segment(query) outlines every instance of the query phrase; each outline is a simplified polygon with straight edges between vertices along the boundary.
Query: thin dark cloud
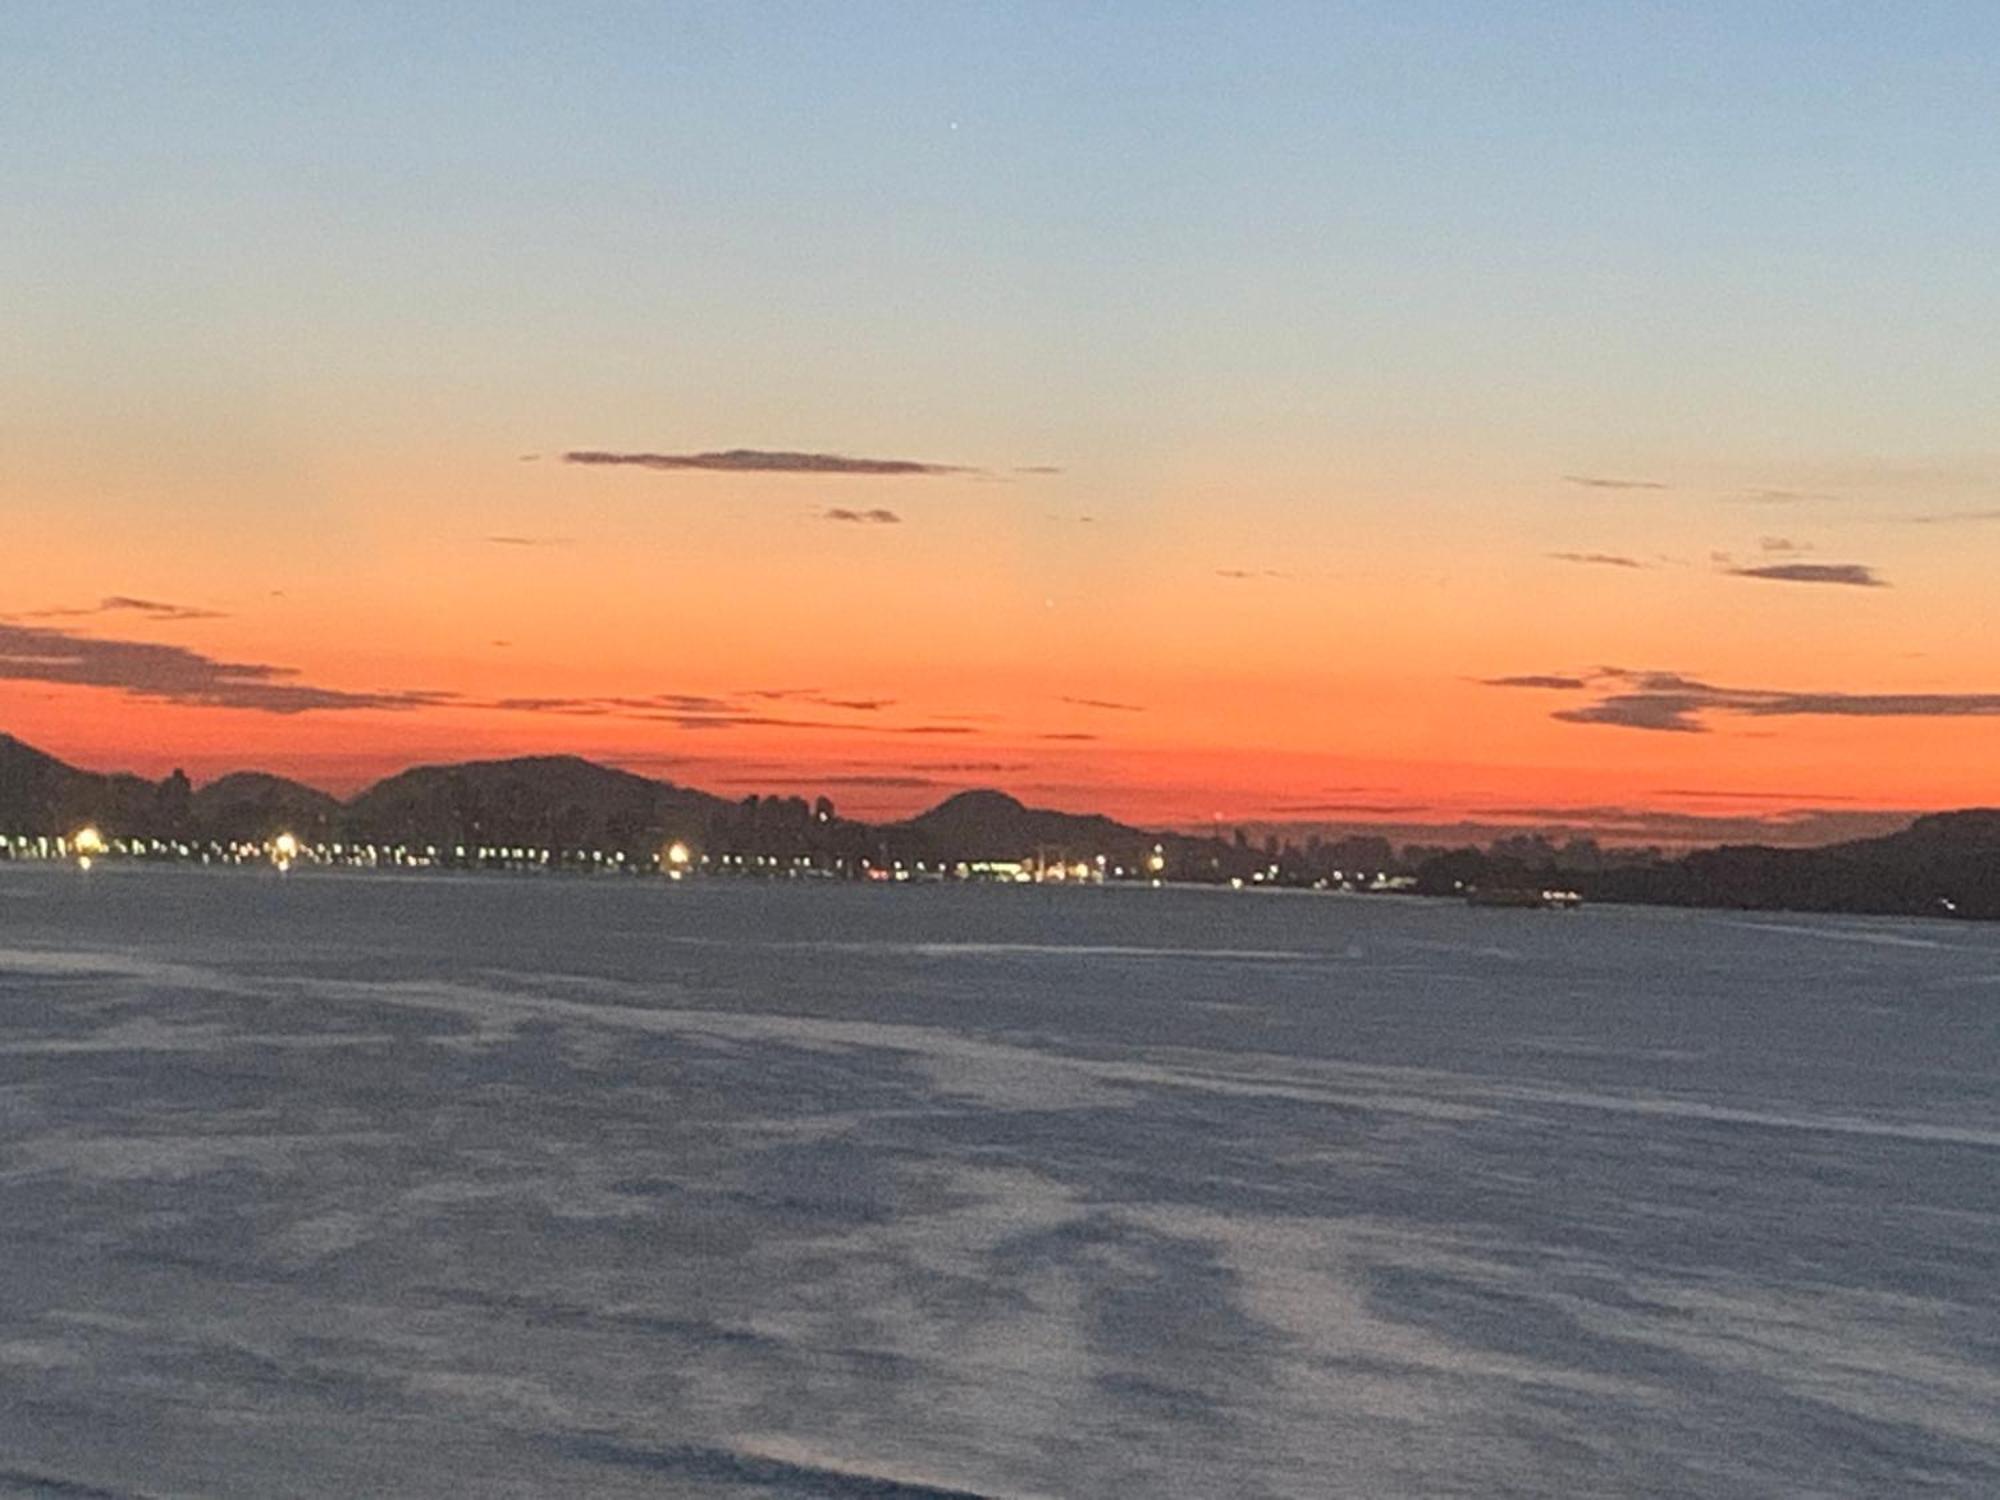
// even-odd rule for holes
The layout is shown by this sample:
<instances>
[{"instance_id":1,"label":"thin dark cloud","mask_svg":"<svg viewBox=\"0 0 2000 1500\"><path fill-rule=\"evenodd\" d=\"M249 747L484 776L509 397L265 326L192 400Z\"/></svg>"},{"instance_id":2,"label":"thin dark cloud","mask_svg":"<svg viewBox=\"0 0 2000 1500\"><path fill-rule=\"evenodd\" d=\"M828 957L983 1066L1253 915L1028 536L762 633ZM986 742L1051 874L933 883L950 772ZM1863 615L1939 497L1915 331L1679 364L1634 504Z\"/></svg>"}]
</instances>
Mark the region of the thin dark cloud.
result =
<instances>
[{"instance_id":1,"label":"thin dark cloud","mask_svg":"<svg viewBox=\"0 0 2000 1500\"><path fill-rule=\"evenodd\" d=\"M1747 791L1727 789L1681 788L1664 788L1655 790L1651 795L1723 800L1780 802L1801 805L1856 802L1861 799L1849 796L1812 791L1779 792L1775 791Z\"/></svg>"},{"instance_id":2,"label":"thin dark cloud","mask_svg":"<svg viewBox=\"0 0 2000 1500\"><path fill-rule=\"evenodd\" d=\"M922 775L890 773L845 773L802 778L820 786L883 789L920 789L952 785L953 783Z\"/></svg>"},{"instance_id":3,"label":"thin dark cloud","mask_svg":"<svg viewBox=\"0 0 2000 1500\"><path fill-rule=\"evenodd\" d=\"M1032 465L1016 466L1012 472L1022 475L1044 476L1059 475L1065 472L1061 466L1041 464L1043 465Z\"/></svg>"},{"instance_id":4,"label":"thin dark cloud","mask_svg":"<svg viewBox=\"0 0 2000 1500\"><path fill-rule=\"evenodd\" d=\"M876 477L960 475L984 472L972 467L906 459L858 457L837 454L773 450L735 449L694 453L614 452L595 450L572 450L562 455L565 464L636 467L661 471L701 471L741 473L872 476Z\"/></svg>"},{"instance_id":5,"label":"thin dark cloud","mask_svg":"<svg viewBox=\"0 0 2000 1500\"><path fill-rule=\"evenodd\" d=\"M1056 700L1065 704L1098 710L1132 713L1146 712L1144 705L1084 697L1064 696Z\"/></svg>"},{"instance_id":6,"label":"thin dark cloud","mask_svg":"<svg viewBox=\"0 0 2000 1500\"><path fill-rule=\"evenodd\" d=\"M1350 801L1326 801L1276 805L1270 810L1274 816L1311 816L1316 815L1339 816L1351 815L1366 816L1403 816L1420 814L1434 810L1430 804Z\"/></svg>"},{"instance_id":7,"label":"thin dark cloud","mask_svg":"<svg viewBox=\"0 0 2000 1500\"><path fill-rule=\"evenodd\" d=\"M831 522L858 524L887 525L900 524L903 518L892 510L880 507L863 510L859 510L842 507L831 507L822 512L821 519Z\"/></svg>"},{"instance_id":8,"label":"thin dark cloud","mask_svg":"<svg viewBox=\"0 0 2000 1500\"><path fill-rule=\"evenodd\" d=\"M1603 725L1656 732L1707 733L1713 715L1731 715L1755 719L1798 717L1949 718L2000 716L2000 693L1862 693L1843 691L1795 691L1721 686L1673 672L1638 671L1607 666L1583 677L1524 676L1486 680L1486 686L1555 688L1599 693L1597 701L1557 710L1551 716L1565 722Z\"/></svg>"},{"instance_id":9,"label":"thin dark cloud","mask_svg":"<svg viewBox=\"0 0 2000 1500\"><path fill-rule=\"evenodd\" d=\"M211 609L120 595L103 597L97 604L90 606L64 607L28 612L19 617L25 619L81 618L120 613L136 614L155 621L168 622L210 620L228 618L228 613Z\"/></svg>"},{"instance_id":10,"label":"thin dark cloud","mask_svg":"<svg viewBox=\"0 0 2000 1500\"><path fill-rule=\"evenodd\" d=\"M1979 524L2000 521L2000 508L1932 513L1908 517L1908 524L1932 526L1937 525Z\"/></svg>"},{"instance_id":11,"label":"thin dark cloud","mask_svg":"<svg viewBox=\"0 0 2000 1500\"><path fill-rule=\"evenodd\" d=\"M1754 488L1740 493L1734 498L1749 503L1783 505L1838 501L1841 497L1828 492L1779 488Z\"/></svg>"},{"instance_id":12,"label":"thin dark cloud","mask_svg":"<svg viewBox=\"0 0 2000 1500\"><path fill-rule=\"evenodd\" d=\"M374 692L334 689L299 681L297 669L267 664L222 661L176 645L78 636L64 629L0 623L0 679L108 689L138 699L195 707L239 709L283 715L325 710L406 710L451 705L455 694L425 691Z\"/></svg>"},{"instance_id":13,"label":"thin dark cloud","mask_svg":"<svg viewBox=\"0 0 2000 1500\"><path fill-rule=\"evenodd\" d=\"M1550 559L1573 564L1605 566L1626 569L1640 569L1649 566L1639 560L1625 555L1591 552L1553 552L1546 554Z\"/></svg>"},{"instance_id":14,"label":"thin dark cloud","mask_svg":"<svg viewBox=\"0 0 2000 1500\"><path fill-rule=\"evenodd\" d=\"M484 540L489 544L520 548L563 547L574 545L575 538L567 536L552 536L542 537L523 535L497 534L485 536Z\"/></svg>"},{"instance_id":15,"label":"thin dark cloud","mask_svg":"<svg viewBox=\"0 0 2000 1500\"><path fill-rule=\"evenodd\" d=\"M1577 474L1567 474L1562 476L1565 483L1591 489L1621 491L1661 491L1671 488L1667 483L1652 480L1610 476Z\"/></svg>"},{"instance_id":16,"label":"thin dark cloud","mask_svg":"<svg viewBox=\"0 0 2000 1500\"><path fill-rule=\"evenodd\" d=\"M1566 722L1604 725L1661 732L1703 733L1707 727L1696 717L1708 704L1698 697L1679 694L1633 693L1613 695L1595 704L1555 711L1550 717Z\"/></svg>"},{"instance_id":17,"label":"thin dark cloud","mask_svg":"<svg viewBox=\"0 0 2000 1500\"><path fill-rule=\"evenodd\" d=\"M1554 690L1576 690L1589 686L1589 679L1581 677L1549 674L1522 674L1480 680L1481 685L1497 687L1549 689Z\"/></svg>"},{"instance_id":18,"label":"thin dark cloud","mask_svg":"<svg viewBox=\"0 0 2000 1500\"><path fill-rule=\"evenodd\" d=\"M1788 538L1776 536L1761 536L1758 542L1760 552L1769 555L1798 555L1812 550L1810 544L1799 543Z\"/></svg>"},{"instance_id":19,"label":"thin dark cloud","mask_svg":"<svg viewBox=\"0 0 2000 1500\"><path fill-rule=\"evenodd\" d=\"M803 702L854 712L877 712L894 706L896 700L885 698L842 697L829 694L817 689L750 689L743 696L764 701Z\"/></svg>"},{"instance_id":20,"label":"thin dark cloud","mask_svg":"<svg viewBox=\"0 0 2000 1500\"><path fill-rule=\"evenodd\" d=\"M500 698L481 705L504 711L579 717L611 716L647 719L715 718L735 721L747 711L734 700L707 694L661 693L646 695L563 696L514 696Z\"/></svg>"},{"instance_id":21,"label":"thin dark cloud","mask_svg":"<svg viewBox=\"0 0 2000 1500\"><path fill-rule=\"evenodd\" d=\"M609 715L614 711L600 701L550 697L509 697L495 700L489 706L502 711L585 717L595 717Z\"/></svg>"},{"instance_id":22,"label":"thin dark cloud","mask_svg":"<svg viewBox=\"0 0 2000 1500\"><path fill-rule=\"evenodd\" d=\"M1268 569L1219 568L1215 570L1215 576L1233 580L1278 579L1287 578L1292 575L1280 570Z\"/></svg>"},{"instance_id":23,"label":"thin dark cloud","mask_svg":"<svg viewBox=\"0 0 2000 1500\"><path fill-rule=\"evenodd\" d=\"M1782 563L1751 566L1734 566L1726 568L1726 572L1734 576L1784 582L1874 588L1889 587L1888 583L1869 566L1857 564Z\"/></svg>"},{"instance_id":24,"label":"thin dark cloud","mask_svg":"<svg viewBox=\"0 0 2000 1500\"><path fill-rule=\"evenodd\" d=\"M1045 741L1085 742L1098 740L1100 736L1094 733L1082 732L1049 732L1040 734L1038 738Z\"/></svg>"}]
</instances>

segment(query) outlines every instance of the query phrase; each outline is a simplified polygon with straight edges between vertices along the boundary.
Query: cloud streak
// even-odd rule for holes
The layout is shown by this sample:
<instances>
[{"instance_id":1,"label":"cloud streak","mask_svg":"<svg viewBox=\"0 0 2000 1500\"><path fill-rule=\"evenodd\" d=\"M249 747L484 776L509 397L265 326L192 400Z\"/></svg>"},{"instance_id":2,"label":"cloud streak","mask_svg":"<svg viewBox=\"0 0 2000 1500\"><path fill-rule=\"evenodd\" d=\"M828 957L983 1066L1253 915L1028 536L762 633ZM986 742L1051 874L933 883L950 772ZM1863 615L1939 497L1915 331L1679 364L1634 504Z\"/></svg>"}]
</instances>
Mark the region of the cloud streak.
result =
<instances>
[{"instance_id":1,"label":"cloud streak","mask_svg":"<svg viewBox=\"0 0 2000 1500\"><path fill-rule=\"evenodd\" d=\"M2000 520L2000 508L1983 509L1933 513L1908 517L1908 524L1929 526L1989 523Z\"/></svg>"},{"instance_id":2,"label":"cloud streak","mask_svg":"<svg viewBox=\"0 0 2000 1500\"><path fill-rule=\"evenodd\" d=\"M1589 686L1591 678L1552 674L1520 674L1480 680L1482 686L1560 690L1577 690Z\"/></svg>"},{"instance_id":3,"label":"cloud streak","mask_svg":"<svg viewBox=\"0 0 2000 1500\"><path fill-rule=\"evenodd\" d=\"M830 507L823 512L821 518L826 521L840 523L884 525L900 524L903 518L895 511L881 507L859 510L842 507Z\"/></svg>"},{"instance_id":4,"label":"cloud streak","mask_svg":"<svg viewBox=\"0 0 2000 1500\"><path fill-rule=\"evenodd\" d=\"M748 690L744 696L765 701L803 702L855 712L876 712L893 706L896 700L885 698L846 698L830 695L818 689L806 688Z\"/></svg>"},{"instance_id":5,"label":"cloud streak","mask_svg":"<svg viewBox=\"0 0 2000 1500\"><path fill-rule=\"evenodd\" d=\"M969 726L945 724L887 725L863 721L791 716L764 708L761 704L799 704L854 714L874 714L893 706L894 700L883 698L843 698L811 689L757 689L728 695L667 692L643 695L553 696L515 696L477 702L465 701L457 706L563 717L606 718L668 725L688 731L716 731L749 728L864 733L898 736L968 735L978 732Z\"/></svg>"},{"instance_id":6,"label":"cloud streak","mask_svg":"<svg viewBox=\"0 0 2000 1500\"><path fill-rule=\"evenodd\" d=\"M1623 555L1592 552L1553 552L1546 554L1550 559L1573 564L1604 566L1626 569L1640 569L1648 566L1637 559Z\"/></svg>"},{"instance_id":7,"label":"cloud streak","mask_svg":"<svg viewBox=\"0 0 2000 1500\"><path fill-rule=\"evenodd\" d=\"M1608 476L1577 474L1566 474L1561 477L1568 484L1591 489L1618 491L1663 491L1671 488L1667 483L1650 480Z\"/></svg>"},{"instance_id":8,"label":"cloud streak","mask_svg":"<svg viewBox=\"0 0 2000 1500\"><path fill-rule=\"evenodd\" d=\"M1781 563L1752 566L1735 566L1724 568L1725 572L1733 576L1773 581L1872 588L1889 587L1888 583L1869 566L1856 564Z\"/></svg>"},{"instance_id":9,"label":"cloud streak","mask_svg":"<svg viewBox=\"0 0 2000 1500\"><path fill-rule=\"evenodd\" d=\"M1736 498L1746 503L1784 505L1839 501L1841 497L1834 494L1818 491L1777 488L1757 488L1741 492Z\"/></svg>"},{"instance_id":10,"label":"cloud streak","mask_svg":"<svg viewBox=\"0 0 2000 1500\"><path fill-rule=\"evenodd\" d=\"M1584 676L1526 675L1485 680L1485 686L1594 692L1596 701L1556 710L1551 716L1564 722L1600 725L1653 732L1706 733L1714 716L1727 715L1756 719L1803 717L1892 718L1956 718L2000 716L2000 693L1870 693L1743 688L1714 684L1672 672L1603 668Z\"/></svg>"},{"instance_id":11,"label":"cloud streak","mask_svg":"<svg viewBox=\"0 0 2000 1500\"><path fill-rule=\"evenodd\" d=\"M1111 700L1069 696L1063 696L1057 700L1065 704L1098 710L1131 713L1145 712L1145 706Z\"/></svg>"},{"instance_id":12,"label":"cloud streak","mask_svg":"<svg viewBox=\"0 0 2000 1500\"><path fill-rule=\"evenodd\" d=\"M0 624L0 679L107 689L135 698L187 706L247 710L282 715L329 710L408 710L449 705L456 701L454 694L428 691L363 692L329 688L299 681L297 669L267 664L222 661L177 645L80 636L59 628Z\"/></svg>"},{"instance_id":13,"label":"cloud streak","mask_svg":"<svg viewBox=\"0 0 2000 1500\"><path fill-rule=\"evenodd\" d=\"M19 618L30 619L81 618L117 613L128 613L163 622L206 620L229 618L226 612L128 596L115 595L102 598L95 606L56 608L29 612Z\"/></svg>"},{"instance_id":14,"label":"cloud streak","mask_svg":"<svg viewBox=\"0 0 2000 1500\"><path fill-rule=\"evenodd\" d=\"M960 475L984 472L973 467L896 458L857 457L839 454L778 450L734 449L693 453L619 452L596 450L571 450L562 456L566 464L594 466L627 466L659 471L700 471L738 473L875 476L879 477Z\"/></svg>"}]
</instances>

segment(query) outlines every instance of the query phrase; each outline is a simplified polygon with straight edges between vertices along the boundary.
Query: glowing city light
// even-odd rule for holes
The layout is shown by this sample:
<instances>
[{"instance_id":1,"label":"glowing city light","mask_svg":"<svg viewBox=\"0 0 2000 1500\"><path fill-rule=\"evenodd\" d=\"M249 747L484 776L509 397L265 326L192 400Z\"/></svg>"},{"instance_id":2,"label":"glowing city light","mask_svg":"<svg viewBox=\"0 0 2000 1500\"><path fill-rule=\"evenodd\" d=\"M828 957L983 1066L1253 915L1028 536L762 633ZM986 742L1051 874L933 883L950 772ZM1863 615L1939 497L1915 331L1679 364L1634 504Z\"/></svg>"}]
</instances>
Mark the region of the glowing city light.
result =
<instances>
[{"instance_id":1,"label":"glowing city light","mask_svg":"<svg viewBox=\"0 0 2000 1500\"><path fill-rule=\"evenodd\" d=\"M300 849L299 841L293 834L286 832L278 835L273 842L273 852L274 858L281 868L289 866L298 856Z\"/></svg>"},{"instance_id":2,"label":"glowing city light","mask_svg":"<svg viewBox=\"0 0 2000 1500\"><path fill-rule=\"evenodd\" d=\"M105 840L96 826L86 826L77 832L72 839L72 845L78 855L86 859L102 854L106 848Z\"/></svg>"}]
</instances>

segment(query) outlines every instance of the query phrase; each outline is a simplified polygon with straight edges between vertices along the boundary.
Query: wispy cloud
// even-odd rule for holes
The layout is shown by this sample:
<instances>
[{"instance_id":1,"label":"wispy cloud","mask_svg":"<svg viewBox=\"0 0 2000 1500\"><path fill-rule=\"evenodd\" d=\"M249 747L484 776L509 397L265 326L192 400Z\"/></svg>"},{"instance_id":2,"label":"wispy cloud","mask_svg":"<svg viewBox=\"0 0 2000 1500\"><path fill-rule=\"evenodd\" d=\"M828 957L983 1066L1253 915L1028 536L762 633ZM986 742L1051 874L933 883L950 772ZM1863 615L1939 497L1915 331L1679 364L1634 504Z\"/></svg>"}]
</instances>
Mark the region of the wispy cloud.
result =
<instances>
[{"instance_id":1,"label":"wispy cloud","mask_svg":"<svg viewBox=\"0 0 2000 1500\"><path fill-rule=\"evenodd\" d=\"M822 513L822 519L830 522L868 524L898 524L903 520L899 514L889 509L880 507L863 510L858 510L842 507L830 507Z\"/></svg>"},{"instance_id":2,"label":"wispy cloud","mask_svg":"<svg viewBox=\"0 0 2000 1500\"><path fill-rule=\"evenodd\" d=\"M1842 498L1835 494L1822 491L1776 488L1755 488L1739 492L1734 498L1744 502L1756 504L1787 505L1837 501Z\"/></svg>"},{"instance_id":3,"label":"wispy cloud","mask_svg":"<svg viewBox=\"0 0 2000 1500\"><path fill-rule=\"evenodd\" d=\"M1738 688L1714 684L1673 672L1631 670L1613 667L1578 676L1530 675L1486 680L1486 686L1590 691L1600 695L1592 702L1556 710L1551 716L1565 722L1603 725L1656 732L1701 733L1710 729L1709 719L1718 714L1760 719L1794 717L1946 718L2000 716L2000 693L1895 693Z\"/></svg>"},{"instance_id":4,"label":"wispy cloud","mask_svg":"<svg viewBox=\"0 0 2000 1500\"><path fill-rule=\"evenodd\" d=\"M854 712L875 712L894 706L896 700L877 697L839 697L813 688L749 689L744 696L764 701L804 702Z\"/></svg>"},{"instance_id":5,"label":"wispy cloud","mask_svg":"<svg viewBox=\"0 0 2000 1500\"><path fill-rule=\"evenodd\" d=\"M1039 464L1018 466L1014 468L1013 473L1024 475L1042 476L1059 475L1065 472L1062 467L1054 465Z\"/></svg>"},{"instance_id":6,"label":"wispy cloud","mask_svg":"<svg viewBox=\"0 0 2000 1500\"><path fill-rule=\"evenodd\" d=\"M1943 525L1976 524L2000 521L2000 507L1986 509L1966 510L1925 514L1909 517L1907 523L1918 525Z\"/></svg>"},{"instance_id":7,"label":"wispy cloud","mask_svg":"<svg viewBox=\"0 0 2000 1500\"><path fill-rule=\"evenodd\" d=\"M820 786L883 789L914 789L929 788L952 784L929 776L895 773L843 773L799 778Z\"/></svg>"},{"instance_id":8,"label":"wispy cloud","mask_svg":"<svg viewBox=\"0 0 2000 1500\"><path fill-rule=\"evenodd\" d=\"M285 715L322 710L405 710L450 705L455 694L423 691L373 692L327 688L299 681L297 669L267 664L222 661L177 645L79 636L63 629L0 623L0 680L29 681L107 689L135 698L187 706L238 709Z\"/></svg>"},{"instance_id":9,"label":"wispy cloud","mask_svg":"<svg viewBox=\"0 0 2000 1500\"><path fill-rule=\"evenodd\" d=\"M1575 564L1605 566L1626 569L1640 569L1649 566L1639 560L1628 556L1594 552L1552 552L1545 555L1554 560Z\"/></svg>"},{"instance_id":10,"label":"wispy cloud","mask_svg":"<svg viewBox=\"0 0 2000 1500\"><path fill-rule=\"evenodd\" d=\"M1781 563L1752 566L1732 566L1723 570L1734 576L1775 581L1874 588L1889 587L1888 583L1869 566L1858 564Z\"/></svg>"},{"instance_id":11,"label":"wispy cloud","mask_svg":"<svg viewBox=\"0 0 2000 1500\"><path fill-rule=\"evenodd\" d=\"M740 712L739 706L729 699L699 694L662 693L653 695L576 697L568 696L520 696L495 699L488 706L506 711L592 717L610 715L649 717L663 715L733 715Z\"/></svg>"},{"instance_id":12,"label":"wispy cloud","mask_svg":"<svg viewBox=\"0 0 2000 1500\"><path fill-rule=\"evenodd\" d=\"M1288 578L1292 575L1280 570L1270 569L1219 568L1215 570L1215 576L1233 580L1276 579Z\"/></svg>"},{"instance_id":13,"label":"wispy cloud","mask_svg":"<svg viewBox=\"0 0 2000 1500\"><path fill-rule=\"evenodd\" d=\"M1661 491L1671 488L1667 483L1652 480L1610 476L1578 474L1567 474L1562 476L1564 482L1581 487L1600 490L1631 491Z\"/></svg>"},{"instance_id":14,"label":"wispy cloud","mask_svg":"<svg viewBox=\"0 0 2000 1500\"><path fill-rule=\"evenodd\" d=\"M665 471L703 471L777 474L893 476L940 476L985 472L972 467L896 458L857 457L838 454L777 450L732 449L696 453L614 452L598 450L573 450L563 454L563 462L577 465L626 466Z\"/></svg>"},{"instance_id":15,"label":"wispy cloud","mask_svg":"<svg viewBox=\"0 0 2000 1500\"><path fill-rule=\"evenodd\" d=\"M1548 674L1522 674L1479 680L1485 686L1558 690L1577 690L1588 686L1590 679L1576 676Z\"/></svg>"},{"instance_id":16,"label":"wispy cloud","mask_svg":"<svg viewBox=\"0 0 2000 1500\"><path fill-rule=\"evenodd\" d=\"M1428 804L1355 801L1323 801L1279 804L1269 809L1274 816L1412 816L1435 810Z\"/></svg>"},{"instance_id":17,"label":"wispy cloud","mask_svg":"<svg viewBox=\"0 0 2000 1500\"><path fill-rule=\"evenodd\" d=\"M1040 734L1038 738L1045 741L1072 742L1086 742L1099 740L1100 736L1094 733L1082 732L1049 732Z\"/></svg>"},{"instance_id":18,"label":"wispy cloud","mask_svg":"<svg viewBox=\"0 0 2000 1500\"><path fill-rule=\"evenodd\" d=\"M1651 795L1715 800L1780 802L1803 806L1823 804L1856 802L1861 799L1850 796L1811 791L1748 791L1728 789L1693 788L1661 788Z\"/></svg>"},{"instance_id":19,"label":"wispy cloud","mask_svg":"<svg viewBox=\"0 0 2000 1500\"><path fill-rule=\"evenodd\" d=\"M1064 696L1056 700L1065 704L1099 710L1133 713L1146 711L1143 705L1086 697Z\"/></svg>"},{"instance_id":20,"label":"wispy cloud","mask_svg":"<svg viewBox=\"0 0 2000 1500\"><path fill-rule=\"evenodd\" d=\"M1760 537L1758 543L1760 551L1767 555L1796 555L1812 551L1810 544L1796 542L1788 538L1768 535Z\"/></svg>"},{"instance_id":21,"label":"wispy cloud","mask_svg":"<svg viewBox=\"0 0 2000 1500\"><path fill-rule=\"evenodd\" d=\"M463 705L513 712L584 718L612 718L668 725L694 731L751 728L839 732L861 732L891 735L959 735L977 732L967 725L886 725L827 717L789 716L758 707L759 702L791 702L845 712L871 714L891 706L892 700L835 697L810 690L755 690L730 696L670 692L646 695L556 696L514 696Z\"/></svg>"},{"instance_id":22,"label":"wispy cloud","mask_svg":"<svg viewBox=\"0 0 2000 1500\"><path fill-rule=\"evenodd\" d=\"M79 618L119 613L136 614L155 621L168 622L206 620L229 618L225 612L204 608L120 595L103 597L96 605L54 608L28 612L18 617L25 619Z\"/></svg>"},{"instance_id":23,"label":"wispy cloud","mask_svg":"<svg viewBox=\"0 0 2000 1500\"><path fill-rule=\"evenodd\" d=\"M568 536L549 536L543 537L523 535L497 534L484 537L487 543L502 546L520 548L565 547L574 544L575 538Z\"/></svg>"}]
</instances>

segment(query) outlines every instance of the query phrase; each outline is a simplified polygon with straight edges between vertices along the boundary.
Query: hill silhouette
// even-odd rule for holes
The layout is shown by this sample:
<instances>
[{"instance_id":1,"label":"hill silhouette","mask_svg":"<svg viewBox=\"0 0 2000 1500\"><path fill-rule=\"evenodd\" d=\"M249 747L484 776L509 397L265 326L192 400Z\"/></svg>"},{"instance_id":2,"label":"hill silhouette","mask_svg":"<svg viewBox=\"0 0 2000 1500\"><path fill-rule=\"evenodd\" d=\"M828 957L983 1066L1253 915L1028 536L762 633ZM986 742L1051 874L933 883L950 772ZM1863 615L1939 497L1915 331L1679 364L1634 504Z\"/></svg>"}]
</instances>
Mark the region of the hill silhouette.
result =
<instances>
[{"instance_id":1,"label":"hill silhouette","mask_svg":"<svg viewBox=\"0 0 2000 1500\"><path fill-rule=\"evenodd\" d=\"M341 821L351 836L368 841L424 845L518 845L570 849L635 849L656 847L663 839L696 836L730 804L722 799L572 756L550 756L415 767L380 781L346 804Z\"/></svg>"},{"instance_id":2,"label":"hill silhouette","mask_svg":"<svg viewBox=\"0 0 2000 1500\"><path fill-rule=\"evenodd\" d=\"M161 821L163 789L168 783L154 783L129 774L101 774L78 769L11 736L0 732L0 826L12 832L52 836L64 834L86 823L150 829Z\"/></svg>"},{"instance_id":3,"label":"hill silhouette","mask_svg":"<svg viewBox=\"0 0 2000 1500\"><path fill-rule=\"evenodd\" d=\"M929 810L890 828L918 834L940 856L961 859L1009 860L1030 858L1040 852L1065 853L1073 857L1092 857L1100 853L1127 865L1140 863L1160 836L1096 814L1075 814L1031 808L1005 792L981 789L957 793Z\"/></svg>"},{"instance_id":4,"label":"hill silhouette","mask_svg":"<svg viewBox=\"0 0 2000 1500\"><path fill-rule=\"evenodd\" d=\"M291 779L255 770L229 773L191 792L188 823L196 835L221 841L264 841L288 831L305 840L329 837L339 824L343 805L327 793Z\"/></svg>"},{"instance_id":5,"label":"hill silhouette","mask_svg":"<svg viewBox=\"0 0 2000 1500\"><path fill-rule=\"evenodd\" d=\"M1923 816L1896 834L1808 849L1731 846L1696 851L1669 863L1604 872L1585 886L1598 899L1755 909L2000 918L2000 809L1972 809Z\"/></svg>"}]
</instances>

